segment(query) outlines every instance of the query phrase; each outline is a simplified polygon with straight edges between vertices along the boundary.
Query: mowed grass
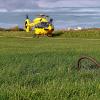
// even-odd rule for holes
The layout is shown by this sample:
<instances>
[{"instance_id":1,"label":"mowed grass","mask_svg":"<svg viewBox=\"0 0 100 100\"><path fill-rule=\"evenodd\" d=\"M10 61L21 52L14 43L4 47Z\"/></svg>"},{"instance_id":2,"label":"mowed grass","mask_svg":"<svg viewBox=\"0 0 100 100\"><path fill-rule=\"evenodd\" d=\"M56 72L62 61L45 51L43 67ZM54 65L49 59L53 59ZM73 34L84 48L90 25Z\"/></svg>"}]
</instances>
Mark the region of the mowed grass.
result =
<instances>
[{"instance_id":1,"label":"mowed grass","mask_svg":"<svg viewBox=\"0 0 100 100\"><path fill-rule=\"evenodd\" d=\"M76 38L78 39L60 38L54 38L56 37L50 38L43 37L41 38L23 38L11 37L6 35L6 37L0 37L0 100L100 100L100 69L92 69L88 71L87 70L83 71L84 70L77 71L76 66L77 68L77 61L80 56L91 56L98 60L100 63L100 40L98 39L84 39Z\"/></svg>"}]
</instances>

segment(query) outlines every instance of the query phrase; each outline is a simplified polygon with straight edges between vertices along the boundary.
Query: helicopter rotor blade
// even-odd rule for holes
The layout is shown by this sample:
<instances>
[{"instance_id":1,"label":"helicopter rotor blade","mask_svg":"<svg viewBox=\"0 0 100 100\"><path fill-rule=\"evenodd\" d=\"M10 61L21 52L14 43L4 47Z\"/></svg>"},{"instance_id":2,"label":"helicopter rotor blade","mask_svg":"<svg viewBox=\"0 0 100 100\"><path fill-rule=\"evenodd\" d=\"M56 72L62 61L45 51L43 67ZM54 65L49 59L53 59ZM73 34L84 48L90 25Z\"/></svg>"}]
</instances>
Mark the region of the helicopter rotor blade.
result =
<instances>
[{"instance_id":1,"label":"helicopter rotor blade","mask_svg":"<svg viewBox=\"0 0 100 100\"><path fill-rule=\"evenodd\" d=\"M26 19L29 19L29 17L27 13L26 15Z\"/></svg>"}]
</instances>

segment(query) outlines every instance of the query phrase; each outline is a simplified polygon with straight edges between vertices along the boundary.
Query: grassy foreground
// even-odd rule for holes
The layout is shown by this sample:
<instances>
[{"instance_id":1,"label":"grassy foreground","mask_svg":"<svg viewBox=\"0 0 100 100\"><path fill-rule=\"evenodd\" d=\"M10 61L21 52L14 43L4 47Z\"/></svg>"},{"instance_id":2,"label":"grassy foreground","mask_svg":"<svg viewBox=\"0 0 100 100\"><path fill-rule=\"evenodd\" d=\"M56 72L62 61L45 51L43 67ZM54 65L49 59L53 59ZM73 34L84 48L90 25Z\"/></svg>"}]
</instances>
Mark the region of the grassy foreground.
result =
<instances>
[{"instance_id":1,"label":"grassy foreground","mask_svg":"<svg viewBox=\"0 0 100 100\"><path fill-rule=\"evenodd\" d=\"M78 31L73 30L67 31L69 30L58 30L53 33L53 37L57 37L60 38L58 37L62 38L60 37L65 38L90 38L94 39L92 38L100 39L100 29L85 29L81 30L76 30ZM0 31L0 36L11 37L32 37L33 33L32 32L28 33L27 33L23 31L19 31L15 30L17 31Z\"/></svg>"},{"instance_id":2,"label":"grassy foreground","mask_svg":"<svg viewBox=\"0 0 100 100\"><path fill-rule=\"evenodd\" d=\"M98 39L83 39L79 38L75 39L63 38L22 38L13 37L17 35L13 35L16 34L21 34L21 32L0 32L1 36L6 36L4 37L0 37L0 100L100 100L100 69L96 69L88 71L78 71L75 69L77 60L80 56L86 55L91 56L95 58L99 61L100 61L100 40ZM22 36L26 36L26 34L31 37L31 35L24 32ZM63 35L62 33L61 37L65 37L64 33ZM98 38L96 37L94 36L94 38Z\"/></svg>"}]
</instances>

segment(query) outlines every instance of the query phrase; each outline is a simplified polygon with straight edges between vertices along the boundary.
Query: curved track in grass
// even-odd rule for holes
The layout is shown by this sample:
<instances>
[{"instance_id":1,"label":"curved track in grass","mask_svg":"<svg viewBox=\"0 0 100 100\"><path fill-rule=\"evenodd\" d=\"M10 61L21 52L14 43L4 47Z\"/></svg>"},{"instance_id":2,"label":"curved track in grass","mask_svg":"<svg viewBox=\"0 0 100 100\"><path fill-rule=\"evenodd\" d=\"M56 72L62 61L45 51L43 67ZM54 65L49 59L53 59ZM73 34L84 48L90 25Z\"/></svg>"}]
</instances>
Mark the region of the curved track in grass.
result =
<instances>
[{"instance_id":1,"label":"curved track in grass","mask_svg":"<svg viewBox=\"0 0 100 100\"><path fill-rule=\"evenodd\" d=\"M78 61L77 66L78 64L78 70L82 69L81 68L81 64L80 63L84 60L88 60L95 64L99 69L100 67L100 63L98 63L95 59L91 57L84 56L78 59Z\"/></svg>"}]
</instances>

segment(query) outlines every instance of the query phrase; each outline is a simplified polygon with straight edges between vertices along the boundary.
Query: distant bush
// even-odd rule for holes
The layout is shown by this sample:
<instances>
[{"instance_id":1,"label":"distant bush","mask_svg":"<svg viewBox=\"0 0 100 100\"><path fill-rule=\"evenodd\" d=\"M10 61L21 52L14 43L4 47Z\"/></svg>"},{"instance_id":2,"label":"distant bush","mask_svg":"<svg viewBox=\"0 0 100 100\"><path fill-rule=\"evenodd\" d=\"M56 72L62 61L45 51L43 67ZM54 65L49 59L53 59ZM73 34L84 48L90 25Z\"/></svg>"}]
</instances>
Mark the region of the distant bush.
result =
<instances>
[{"instance_id":1,"label":"distant bush","mask_svg":"<svg viewBox=\"0 0 100 100\"><path fill-rule=\"evenodd\" d=\"M22 28L20 28L17 26L9 28L8 29L6 28L0 28L0 31L24 31L24 29Z\"/></svg>"}]
</instances>

